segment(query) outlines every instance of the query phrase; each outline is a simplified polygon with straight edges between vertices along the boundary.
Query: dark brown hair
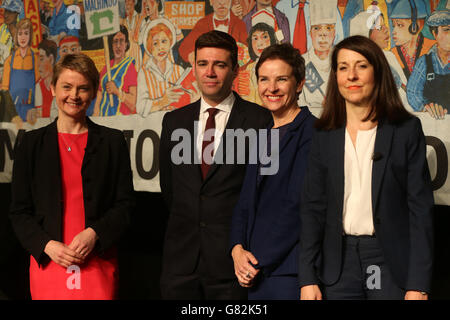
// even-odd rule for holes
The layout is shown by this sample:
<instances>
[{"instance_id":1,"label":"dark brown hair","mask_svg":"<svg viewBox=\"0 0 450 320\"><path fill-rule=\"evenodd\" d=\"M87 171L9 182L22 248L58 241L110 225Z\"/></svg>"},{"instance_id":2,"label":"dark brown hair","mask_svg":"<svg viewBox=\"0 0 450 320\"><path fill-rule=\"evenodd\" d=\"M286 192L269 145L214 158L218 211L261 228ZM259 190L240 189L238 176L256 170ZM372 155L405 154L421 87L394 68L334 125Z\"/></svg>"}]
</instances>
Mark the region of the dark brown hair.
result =
<instances>
[{"instance_id":1,"label":"dark brown hair","mask_svg":"<svg viewBox=\"0 0 450 320\"><path fill-rule=\"evenodd\" d=\"M281 44L275 44L268 47L264 49L255 67L256 77L259 78L259 69L263 63L267 60L273 60L278 59L283 61L292 67L292 73L296 79L297 85L305 79L305 64L304 59L301 55L299 50L295 48L289 43L283 43Z\"/></svg>"},{"instance_id":2,"label":"dark brown hair","mask_svg":"<svg viewBox=\"0 0 450 320\"><path fill-rule=\"evenodd\" d=\"M42 49L48 57L51 55L53 56L53 65L56 61L57 55L57 46L55 42L51 40L47 39L45 39L41 41L38 46L38 49Z\"/></svg>"},{"instance_id":3,"label":"dark brown hair","mask_svg":"<svg viewBox=\"0 0 450 320\"><path fill-rule=\"evenodd\" d=\"M93 95L96 96L99 85L99 73L97 69L93 60L84 54L68 54L62 58L55 64L51 84L55 86L60 75L64 69L68 69L79 73L83 75L90 83L93 90Z\"/></svg>"},{"instance_id":4,"label":"dark brown hair","mask_svg":"<svg viewBox=\"0 0 450 320\"><path fill-rule=\"evenodd\" d=\"M233 70L237 66L238 62L238 48L235 39L230 35L221 31L213 30L199 36L195 43L195 59L197 56L197 50L207 47L212 48L217 48L224 49L230 52L230 56Z\"/></svg>"},{"instance_id":5,"label":"dark brown hair","mask_svg":"<svg viewBox=\"0 0 450 320\"><path fill-rule=\"evenodd\" d=\"M316 123L316 128L326 130L336 129L346 124L346 103L339 91L336 77L338 52L342 49L346 49L354 51L364 56L372 66L374 71L374 79L375 85L369 103L372 107L364 121L376 121L385 119L391 123L399 123L411 116L404 107L399 95L390 67L382 50L375 42L366 37L358 35L346 38L337 44L332 51L331 60L331 68L327 86L326 97L321 117Z\"/></svg>"}]
</instances>

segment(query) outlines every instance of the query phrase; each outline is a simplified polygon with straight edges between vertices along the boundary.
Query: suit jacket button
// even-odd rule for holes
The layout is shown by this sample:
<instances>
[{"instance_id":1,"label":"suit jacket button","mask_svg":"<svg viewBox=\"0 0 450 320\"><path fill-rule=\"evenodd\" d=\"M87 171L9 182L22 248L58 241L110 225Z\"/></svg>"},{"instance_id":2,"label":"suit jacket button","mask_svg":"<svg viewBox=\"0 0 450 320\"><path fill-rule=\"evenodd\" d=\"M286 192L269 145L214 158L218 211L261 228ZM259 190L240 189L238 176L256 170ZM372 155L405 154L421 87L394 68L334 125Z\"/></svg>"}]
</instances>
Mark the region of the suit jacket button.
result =
<instances>
[{"instance_id":1,"label":"suit jacket button","mask_svg":"<svg viewBox=\"0 0 450 320\"><path fill-rule=\"evenodd\" d=\"M376 217L375 219L375 223L378 224L380 224L381 221L379 217Z\"/></svg>"},{"instance_id":2,"label":"suit jacket button","mask_svg":"<svg viewBox=\"0 0 450 320\"><path fill-rule=\"evenodd\" d=\"M204 222L200 222L200 226L201 228L205 228L206 227L206 223Z\"/></svg>"}]
</instances>

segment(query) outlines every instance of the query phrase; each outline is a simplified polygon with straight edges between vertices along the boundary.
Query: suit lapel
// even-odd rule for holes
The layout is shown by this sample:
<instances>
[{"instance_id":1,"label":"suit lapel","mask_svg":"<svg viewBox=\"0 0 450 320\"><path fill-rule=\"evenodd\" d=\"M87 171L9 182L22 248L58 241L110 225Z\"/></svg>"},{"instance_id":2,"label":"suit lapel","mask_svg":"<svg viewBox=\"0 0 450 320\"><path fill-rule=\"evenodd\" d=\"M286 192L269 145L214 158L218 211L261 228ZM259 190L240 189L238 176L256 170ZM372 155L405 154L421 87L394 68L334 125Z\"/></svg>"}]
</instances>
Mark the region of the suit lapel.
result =
<instances>
[{"instance_id":1,"label":"suit lapel","mask_svg":"<svg viewBox=\"0 0 450 320\"><path fill-rule=\"evenodd\" d=\"M100 133L100 129L98 125L93 122L88 118L85 119L87 119L88 131L88 138L83 159L82 166L82 172L84 171L86 166L90 161L91 160L93 155L97 152L99 144L100 144L103 138Z\"/></svg>"},{"instance_id":2,"label":"suit lapel","mask_svg":"<svg viewBox=\"0 0 450 320\"><path fill-rule=\"evenodd\" d=\"M331 181L335 191L336 191L337 207L337 212L341 217L343 211L344 189L344 185L345 181L344 176L344 164L345 142L345 125L337 130L330 131L329 147L330 153L329 157L330 165L329 164L330 170Z\"/></svg>"},{"instance_id":3,"label":"suit lapel","mask_svg":"<svg viewBox=\"0 0 450 320\"><path fill-rule=\"evenodd\" d=\"M48 189L48 193L52 195L56 200L52 209L48 213L55 222L53 226L60 226L62 222L62 189L61 168L59 150L58 135L56 121L56 120L51 124L49 125L43 139L43 143L41 145L42 150L40 152L45 155L45 161L37 166L45 173L45 177L41 177L42 180L49 182L44 186ZM61 230L55 230L59 240L61 238Z\"/></svg>"},{"instance_id":4,"label":"suit lapel","mask_svg":"<svg viewBox=\"0 0 450 320\"><path fill-rule=\"evenodd\" d=\"M200 112L200 99L192 107L190 116L186 120L185 128L187 128L190 134L191 140L191 147L192 145L191 154L191 160L194 165L194 174L197 178L197 180L201 182L202 180L201 163L201 159L199 164L199 158L197 153L202 151L197 149L197 135L200 133L197 130Z\"/></svg>"},{"instance_id":5,"label":"suit lapel","mask_svg":"<svg viewBox=\"0 0 450 320\"><path fill-rule=\"evenodd\" d=\"M377 135L375 140L374 155L377 155L378 160L374 159L372 169L372 206L373 214L375 214L377 206L379 194L382 182L387 161L390 151L394 130L393 126L384 122L380 122L377 129Z\"/></svg>"}]
</instances>

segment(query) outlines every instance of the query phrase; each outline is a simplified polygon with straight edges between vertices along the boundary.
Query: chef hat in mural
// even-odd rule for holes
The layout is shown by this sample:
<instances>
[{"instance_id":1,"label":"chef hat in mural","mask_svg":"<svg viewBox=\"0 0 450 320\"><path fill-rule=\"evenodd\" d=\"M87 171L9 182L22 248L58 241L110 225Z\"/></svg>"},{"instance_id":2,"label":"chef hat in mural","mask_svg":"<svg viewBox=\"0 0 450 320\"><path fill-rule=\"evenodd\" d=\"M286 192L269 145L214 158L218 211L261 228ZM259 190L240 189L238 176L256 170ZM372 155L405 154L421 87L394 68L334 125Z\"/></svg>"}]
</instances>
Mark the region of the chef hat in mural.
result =
<instances>
[{"instance_id":1,"label":"chef hat in mural","mask_svg":"<svg viewBox=\"0 0 450 320\"><path fill-rule=\"evenodd\" d=\"M350 33L349 31L350 36L359 35L366 36L364 37L369 37L369 33L372 25L370 23L373 19L372 14L373 16L373 13L365 11L361 11L363 12L358 13L355 17L351 19L350 24Z\"/></svg>"},{"instance_id":2,"label":"chef hat in mural","mask_svg":"<svg viewBox=\"0 0 450 320\"><path fill-rule=\"evenodd\" d=\"M264 23L268 25L274 29L275 31L275 35L278 41L280 42L284 40L284 36L281 29L278 28L278 26L275 15L272 11L264 9L258 11L252 16L251 23L252 21L252 26L254 26L260 23Z\"/></svg>"},{"instance_id":3,"label":"chef hat in mural","mask_svg":"<svg viewBox=\"0 0 450 320\"><path fill-rule=\"evenodd\" d=\"M309 2L310 10L310 25L329 24L336 24L337 14L337 0L315 0Z\"/></svg>"}]
</instances>

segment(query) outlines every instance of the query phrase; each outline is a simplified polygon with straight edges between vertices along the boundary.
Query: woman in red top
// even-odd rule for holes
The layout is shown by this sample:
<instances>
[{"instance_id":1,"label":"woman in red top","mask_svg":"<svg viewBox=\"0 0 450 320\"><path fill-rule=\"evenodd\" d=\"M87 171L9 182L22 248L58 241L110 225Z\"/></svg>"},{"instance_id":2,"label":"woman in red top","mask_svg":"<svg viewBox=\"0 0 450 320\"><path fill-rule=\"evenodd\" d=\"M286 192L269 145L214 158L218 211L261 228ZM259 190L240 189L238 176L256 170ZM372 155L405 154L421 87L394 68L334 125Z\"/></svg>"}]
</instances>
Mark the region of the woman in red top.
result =
<instances>
[{"instance_id":1,"label":"woman in red top","mask_svg":"<svg viewBox=\"0 0 450 320\"><path fill-rule=\"evenodd\" d=\"M117 295L118 273L117 253L115 245L129 224L129 216L134 204L132 178L128 149L122 132L97 125L86 117L86 112L99 86L99 74L92 60L84 54L66 55L55 66L51 86L58 108L58 118L49 126L25 133L18 146L13 170L11 218L13 226L21 243L32 255L30 263L30 291L33 299L114 299Z\"/></svg>"}]
</instances>

